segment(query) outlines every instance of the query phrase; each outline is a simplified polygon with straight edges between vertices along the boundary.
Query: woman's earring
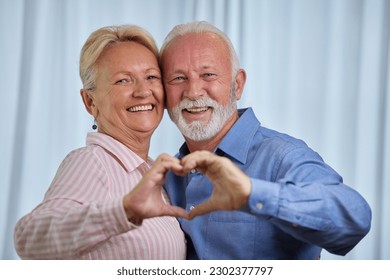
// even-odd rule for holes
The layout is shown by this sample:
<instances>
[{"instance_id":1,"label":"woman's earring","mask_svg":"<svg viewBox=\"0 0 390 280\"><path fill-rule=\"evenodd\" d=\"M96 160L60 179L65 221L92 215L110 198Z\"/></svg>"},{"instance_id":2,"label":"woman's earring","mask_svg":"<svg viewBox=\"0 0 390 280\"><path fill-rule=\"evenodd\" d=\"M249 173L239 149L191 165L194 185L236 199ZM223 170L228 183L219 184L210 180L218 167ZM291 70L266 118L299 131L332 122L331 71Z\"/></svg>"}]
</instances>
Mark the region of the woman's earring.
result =
<instances>
[{"instance_id":1,"label":"woman's earring","mask_svg":"<svg viewBox=\"0 0 390 280\"><path fill-rule=\"evenodd\" d=\"M94 124L92 125L92 129L95 130L97 129L96 119L94 119Z\"/></svg>"}]
</instances>

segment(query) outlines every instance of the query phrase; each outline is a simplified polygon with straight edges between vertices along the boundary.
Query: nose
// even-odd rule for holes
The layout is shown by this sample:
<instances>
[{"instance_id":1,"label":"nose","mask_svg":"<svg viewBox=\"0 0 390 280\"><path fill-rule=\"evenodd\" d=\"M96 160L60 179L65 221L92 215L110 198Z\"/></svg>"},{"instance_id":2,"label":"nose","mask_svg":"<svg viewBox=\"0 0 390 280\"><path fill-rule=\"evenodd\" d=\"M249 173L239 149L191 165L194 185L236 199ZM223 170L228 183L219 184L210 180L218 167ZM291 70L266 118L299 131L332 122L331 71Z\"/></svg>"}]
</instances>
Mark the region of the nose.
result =
<instances>
[{"instance_id":1,"label":"nose","mask_svg":"<svg viewBox=\"0 0 390 280\"><path fill-rule=\"evenodd\" d=\"M134 90L133 95L135 97L144 98L149 96L152 95L152 91L150 87L149 86L146 81L140 80L142 81L137 81L137 83Z\"/></svg>"},{"instance_id":2,"label":"nose","mask_svg":"<svg viewBox=\"0 0 390 280\"><path fill-rule=\"evenodd\" d=\"M184 93L184 97L185 97L191 100L196 100L200 97L204 96L205 93L201 82L199 81L189 80L187 86L187 88Z\"/></svg>"}]
</instances>

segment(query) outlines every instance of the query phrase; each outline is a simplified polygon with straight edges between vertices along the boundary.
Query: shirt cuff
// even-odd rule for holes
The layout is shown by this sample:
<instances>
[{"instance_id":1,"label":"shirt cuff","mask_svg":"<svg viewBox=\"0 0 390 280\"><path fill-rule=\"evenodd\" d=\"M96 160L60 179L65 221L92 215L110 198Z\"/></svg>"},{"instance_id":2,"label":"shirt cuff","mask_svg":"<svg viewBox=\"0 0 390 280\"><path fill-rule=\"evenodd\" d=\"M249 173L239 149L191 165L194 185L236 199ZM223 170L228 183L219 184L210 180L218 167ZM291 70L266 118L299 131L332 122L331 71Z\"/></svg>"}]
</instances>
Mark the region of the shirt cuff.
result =
<instances>
[{"instance_id":1,"label":"shirt cuff","mask_svg":"<svg viewBox=\"0 0 390 280\"><path fill-rule=\"evenodd\" d=\"M279 199L281 187L279 183L268 182L263 180L251 178L251 182L252 186L250 195L248 201L247 209L253 214L260 215L276 217L278 213L279 209Z\"/></svg>"}]
</instances>

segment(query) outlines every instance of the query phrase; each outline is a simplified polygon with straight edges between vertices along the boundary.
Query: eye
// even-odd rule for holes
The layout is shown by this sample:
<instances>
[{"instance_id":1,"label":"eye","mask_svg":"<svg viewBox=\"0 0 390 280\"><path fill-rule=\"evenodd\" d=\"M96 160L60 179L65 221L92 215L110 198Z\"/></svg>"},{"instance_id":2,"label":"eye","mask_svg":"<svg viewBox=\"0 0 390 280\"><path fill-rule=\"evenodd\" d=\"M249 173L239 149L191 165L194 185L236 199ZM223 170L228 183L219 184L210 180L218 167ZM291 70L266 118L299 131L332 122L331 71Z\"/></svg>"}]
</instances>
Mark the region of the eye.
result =
<instances>
[{"instance_id":1,"label":"eye","mask_svg":"<svg viewBox=\"0 0 390 280\"><path fill-rule=\"evenodd\" d=\"M130 81L127 79L121 79L117 81L116 80L115 84L120 84L118 85L122 84L126 84Z\"/></svg>"},{"instance_id":2,"label":"eye","mask_svg":"<svg viewBox=\"0 0 390 280\"><path fill-rule=\"evenodd\" d=\"M178 82L186 80L187 79L183 76L179 76L175 77L170 81L174 82Z\"/></svg>"},{"instance_id":3,"label":"eye","mask_svg":"<svg viewBox=\"0 0 390 280\"><path fill-rule=\"evenodd\" d=\"M213 73L205 73L201 75L203 76L201 77L208 78L213 77L217 75Z\"/></svg>"},{"instance_id":4,"label":"eye","mask_svg":"<svg viewBox=\"0 0 390 280\"><path fill-rule=\"evenodd\" d=\"M155 75L149 75L148 77L147 75L147 80L153 80L160 79L160 77Z\"/></svg>"}]
</instances>

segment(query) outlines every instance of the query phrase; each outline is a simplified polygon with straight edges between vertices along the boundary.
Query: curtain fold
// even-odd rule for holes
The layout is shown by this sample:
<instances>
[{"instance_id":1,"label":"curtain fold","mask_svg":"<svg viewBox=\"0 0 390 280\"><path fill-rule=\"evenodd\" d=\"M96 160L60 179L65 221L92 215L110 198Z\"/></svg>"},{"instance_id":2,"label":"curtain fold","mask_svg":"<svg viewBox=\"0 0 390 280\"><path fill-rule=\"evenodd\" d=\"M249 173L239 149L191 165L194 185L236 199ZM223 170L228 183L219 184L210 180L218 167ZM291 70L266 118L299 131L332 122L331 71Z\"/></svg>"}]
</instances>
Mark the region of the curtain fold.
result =
<instances>
[{"instance_id":1,"label":"curtain fold","mask_svg":"<svg viewBox=\"0 0 390 280\"><path fill-rule=\"evenodd\" d=\"M288 133L304 140L322 155L324 159L344 177L344 181L359 191L367 199L373 210L373 224L370 232L345 259L390 259L390 224L390 171L390 91L389 87L390 73L390 2L386 0L219 0L146 0L142 1L132 0L0 0L0 59L1 63L0 72L1 83L0 124L2 131L0 146L0 259L18 259L13 246L13 229L17 220L36 206L42 199L60 163L69 151L84 145L86 133L90 131L93 120L85 110L79 92L81 84L78 74L79 53L83 43L91 32L102 26L127 23L140 25L150 31L160 47L165 36L174 25L194 20L207 20L226 32L235 46L248 77L243 96L239 103L240 107L252 106L263 125ZM152 140L150 154L153 158L163 152L174 155L184 140L166 113ZM324 252L323 259L341 258Z\"/></svg>"}]
</instances>

